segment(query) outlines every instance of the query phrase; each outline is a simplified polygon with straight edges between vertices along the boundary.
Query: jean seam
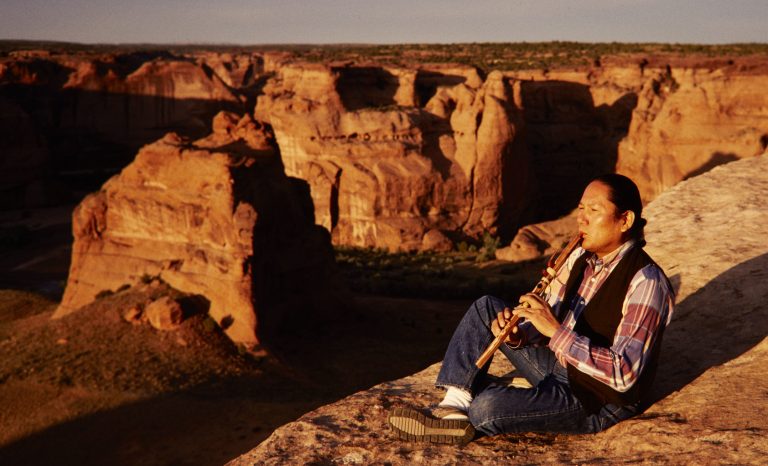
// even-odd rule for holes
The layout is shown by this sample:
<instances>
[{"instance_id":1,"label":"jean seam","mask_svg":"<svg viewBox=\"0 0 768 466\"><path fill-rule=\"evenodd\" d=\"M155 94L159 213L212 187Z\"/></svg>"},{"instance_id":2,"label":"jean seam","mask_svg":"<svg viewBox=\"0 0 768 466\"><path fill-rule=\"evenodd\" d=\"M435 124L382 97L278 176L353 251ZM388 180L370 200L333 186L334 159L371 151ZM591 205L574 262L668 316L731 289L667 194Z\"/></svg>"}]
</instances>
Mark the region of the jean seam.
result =
<instances>
[{"instance_id":1,"label":"jean seam","mask_svg":"<svg viewBox=\"0 0 768 466\"><path fill-rule=\"evenodd\" d=\"M446 388L451 387L460 389L464 390L468 390L469 389L465 386L449 383L445 383L437 382L436 381L435 386L441 388Z\"/></svg>"},{"instance_id":2,"label":"jean seam","mask_svg":"<svg viewBox=\"0 0 768 466\"><path fill-rule=\"evenodd\" d=\"M543 371L539 368L538 364L534 364L534 361L530 358L529 353L524 352L522 355L528 362L530 367L538 373L542 380L548 375Z\"/></svg>"}]
</instances>

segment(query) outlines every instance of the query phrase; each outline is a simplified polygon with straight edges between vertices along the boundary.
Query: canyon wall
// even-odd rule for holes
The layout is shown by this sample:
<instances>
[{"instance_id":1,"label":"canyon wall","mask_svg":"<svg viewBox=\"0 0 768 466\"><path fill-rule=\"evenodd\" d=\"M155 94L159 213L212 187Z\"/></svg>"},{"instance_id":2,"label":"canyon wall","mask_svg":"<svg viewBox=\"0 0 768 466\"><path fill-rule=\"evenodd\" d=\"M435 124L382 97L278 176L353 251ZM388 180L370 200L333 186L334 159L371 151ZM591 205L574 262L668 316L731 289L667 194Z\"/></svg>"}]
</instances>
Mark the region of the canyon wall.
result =
<instances>
[{"instance_id":1,"label":"canyon wall","mask_svg":"<svg viewBox=\"0 0 768 466\"><path fill-rule=\"evenodd\" d=\"M492 72L486 75L475 67L444 64L382 65L356 61L308 63L281 52L172 54L168 52L138 52L118 54L53 54L42 52L19 52L0 58L0 117L15 123L4 138L0 153L2 209L80 199L131 161L138 148L171 131L196 139L208 133L212 115L224 108L251 115L273 129L286 174L308 182L316 221L330 232L335 244L382 247L392 250L446 249L458 241L475 240L487 232L508 241L524 225L550 221L571 213L590 177L615 170L636 179L646 202L678 182L721 163L760 154L768 147L768 99L762 91L768 78L768 64L762 57L646 56L603 57L591 65L575 69Z\"/></svg>"},{"instance_id":2,"label":"canyon wall","mask_svg":"<svg viewBox=\"0 0 768 466\"><path fill-rule=\"evenodd\" d=\"M179 290L199 297L208 305L207 312L234 341L252 347L279 329L287 315L302 321L331 311L315 312L326 298L342 292L344 288L335 282L333 255L327 231L315 225L306 183L284 175L270 131L246 116L240 119L233 113L221 113L214 120L212 135L195 141L185 140L172 133L141 149L133 162L79 204L73 215L73 252L66 290L54 317L60 317L75 311L104 293L159 279Z\"/></svg>"},{"instance_id":3,"label":"canyon wall","mask_svg":"<svg viewBox=\"0 0 768 466\"><path fill-rule=\"evenodd\" d=\"M273 63L261 55L201 53L197 55L179 56L166 52L141 52L105 54L52 54L42 52L13 54L0 58L0 115L23 114L25 119L23 137L9 136L11 147L0 155L0 169L5 172L16 169L18 157L26 157L29 182L0 184L0 208L49 205L61 202L76 202L130 162L140 147L153 141L172 131L187 137L201 137L210 132L211 118L222 109L242 112L253 100L260 81ZM35 150L36 156L27 158Z\"/></svg>"},{"instance_id":4,"label":"canyon wall","mask_svg":"<svg viewBox=\"0 0 768 466\"><path fill-rule=\"evenodd\" d=\"M680 181L702 173L722 163L762 154L768 146L768 96L765 91L768 80L764 69L739 69L734 66L716 69L699 69L667 68L643 83L639 93L639 103L632 115L632 121L628 135L620 144L617 171L641 180L643 199L650 200Z\"/></svg>"},{"instance_id":5,"label":"canyon wall","mask_svg":"<svg viewBox=\"0 0 768 466\"><path fill-rule=\"evenodd\" d=\"M515 138L515 122L521 118L511 96L512 89L499 73L492 73L484 82L473 68L441 68L437 70L388 69L384 68L295 64L284 67L267 84L256 102L255 117L272 125L287 174L309 181L317 222L329 229L336 243L410 250L421 249L428 232L478 236L486 230L496 235L502 228L518 226L531 188L527 155Z\"/></svg>"},{"instance_id":6,"label":"canyon wall","mask_svg":"<svg viewBox=\"0 0 768 466\"><path fill-rule=\"evenodd\" d=\"M652 59L638 57L633 62L604 60L602 66L578 71L556 70L544 72L517 72L508 74L513 78L536 82L559 82L574 86L583 86L586 100L590 100L598 112L595 117L608 123L596 132L596 126L586 127L587 118L574 118L563 126L553 122L545 127L558 129L545 136L561 142L560 147L571 147L573 151L559 150L530 151L548 167L563 165L563 175L554 177L558 184L587 164L628 175L636 181L646 202L653 199L666 189L685 179L703 173L720 164L762 154L768 146L768 98L763 91L768 83L768 62L763 57L717 58L692 57L675 59L667 57ZM570 99L550 94L541 108L548 112L559 107L564 115L579 115L571 103L577 93L569 92Z\"/></svg>"},{"instance_id":7,"label":"canyon wall","mask_svg":"<svg viewBox=\"0 0 768 466\"><path fill-rule=\"evenodd\" d=\"M574 208L587 181L600 173L618 171L635 179L646 202L684 178L704 172L721 163L762 153L768 143L768 101L758 90L768 77L768 66L760 60L688 62L672 67L662 60L636 60L572 70L493 73L484 78L474 67L419 67L411 69L345 64L339 65L294 63L282 68L267 84L257 101L255 116L273 125L287 172L310 182L318 222L330 230L336 243L402 249L423 249L427 232L439 231L453 238L477 237L485 231L508 239L522 225L555 219L568 214Z\"/></svg>"}]
</instances>

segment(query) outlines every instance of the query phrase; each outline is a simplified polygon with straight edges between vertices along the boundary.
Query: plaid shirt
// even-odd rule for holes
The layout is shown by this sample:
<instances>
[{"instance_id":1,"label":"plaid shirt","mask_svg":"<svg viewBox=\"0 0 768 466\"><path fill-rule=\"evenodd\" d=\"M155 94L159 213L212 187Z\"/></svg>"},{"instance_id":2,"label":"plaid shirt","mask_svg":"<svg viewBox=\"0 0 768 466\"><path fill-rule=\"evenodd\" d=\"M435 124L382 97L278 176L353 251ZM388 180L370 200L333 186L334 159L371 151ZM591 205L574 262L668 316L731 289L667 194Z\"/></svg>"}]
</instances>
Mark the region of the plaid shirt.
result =
<instances>
[{"instance_id":1,"label":"plaid shirt","mask_svg":"<svg viewBox=\"0 0 768 466\"><path fill-rule=\"evenodd\" d=\"M660 330L670 321L674 307L674 291L670 289L666 277L660 268L651 264L638 271L631 281L622 308L623 316L610 349L591 345L589 338L576 334L573 329L579 316L615 267L636 242L632 240L625 243L615 251L601 259L593 255L587 259L583 280L570 307L563 302L566 282L577 259L587 251L579 247L573 252L550 286L547 299L556 317L563 323L550 340L549 345L562 365L569 364L620 392L627 391L636 381L650 355L650 350Z\"/></svg>"}]
</instances>

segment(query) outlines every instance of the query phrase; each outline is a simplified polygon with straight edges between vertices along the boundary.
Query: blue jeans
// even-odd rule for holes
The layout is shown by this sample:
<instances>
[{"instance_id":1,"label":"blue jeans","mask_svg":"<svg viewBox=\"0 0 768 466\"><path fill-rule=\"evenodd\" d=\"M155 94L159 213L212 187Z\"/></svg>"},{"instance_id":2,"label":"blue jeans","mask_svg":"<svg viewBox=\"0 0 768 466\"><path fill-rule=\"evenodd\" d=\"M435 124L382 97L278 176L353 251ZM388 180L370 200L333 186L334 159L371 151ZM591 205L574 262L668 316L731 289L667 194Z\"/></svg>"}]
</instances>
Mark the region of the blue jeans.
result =
<instances>
[{"instance_id":1,"label":"blue jeans","mask_svg":"<svg viewBox=\"0 0 768 466\"><path fill-rule=\"evenodd\" d=\"M477 431L490 435L513 432L596 433L638 413L636 406L604 405L597 414L589 414L570 390L566 369L557 360L553 352L547 347L524 347L520 349L513 349L503 344L500 349L518 371L534 386L530 389L518 388L495 384L487 373L490 362L482 368L477 368L474 363L494 338L489 325L506 306L503 300L486 295L472 304L455 331L449 344L436 384L441 387L453 386L470 391L474 397L468 412L470 421Z\"/></svg>"}]
</instances>

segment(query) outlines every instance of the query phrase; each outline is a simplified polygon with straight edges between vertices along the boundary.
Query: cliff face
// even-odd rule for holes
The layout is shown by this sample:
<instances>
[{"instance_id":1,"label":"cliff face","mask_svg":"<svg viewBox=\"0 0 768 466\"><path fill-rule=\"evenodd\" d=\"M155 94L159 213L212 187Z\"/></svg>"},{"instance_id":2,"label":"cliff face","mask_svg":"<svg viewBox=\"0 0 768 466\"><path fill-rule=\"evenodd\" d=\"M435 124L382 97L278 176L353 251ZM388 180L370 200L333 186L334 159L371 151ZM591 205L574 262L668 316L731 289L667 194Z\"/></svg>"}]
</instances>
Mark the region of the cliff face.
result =
<instances>
[{"instance_id":1,"label":"cliff face","mask_svg":"<svg viewBox=\"0 0 768 466\"><path fill-rule=\"evenodd\" d=\"M635 179L646 202L684 178L705 172L718 164L763 153L768 142L765 96L758 91L768 77L764 63L744 62L684 63L674 68L661 61L616 64L575 71L493 73L483 80L473 69L410 70L352 66L294 65L283 69L265 88L256 105L256 117L273 124L287 171L310 182L318 222L330 230L336 243L410 249L418 248L426 232L438 230L475 236L485 230L505 236L526 223L560 217L573 209L588 179L599 174L616 170Z\"/></svg>"},{"instance_id":2,"label":"cliff face","mask_svg":"<svg viewBox=\"0 0 768 466\"><path fill-rule=\"evenodd\" d=\"M102 55L17 54L0 59L0 107L4 115L20 115L22 127L0 159L4 173L19 173L20 166L30 169L22 176L3 182L1 206L40 204L66 198L79 199L132 160L138 148L171 131L198 139L208 133L212 115L224 108L250 114L272 127L287 174L308 182L317 223L329 230L336 244L418 250L479 236L486 231L509 240L520 226L557 219L573 210L588 179L605 172L620 171L636 180L646 201L676 183L724 162L760 154L768 145L768 104L764 91L768 70L763 58L706 59L702 58L655 59L603 57L600 63L576 69L480 73L476 68L441 64L394 67L360 62L306 63L283 53L198 53L176 56L164 51Z\"/></svg>"},{"instance_id":3,"label":"cliff face","mask_svg":"<svg viewBox=\"0 0 768 466\"><path fill-rule=\"evenodd\" d=\"M51 204L71 196L77 199L103 182L105 174L113 174L130 162L138 149L172 131L191 137L202 137L210 131L210 120L219 110L243 110L251 96L249 92L264 72L263 58L254 56L223 56L215 54L181 57L162 52L98 55L37 55L0 58L0 108L18 108L27 116L28 128L36 140L44 141L46 163L30 174L35 180L31 183L44 186L39 199L30 199L26 206ZM3 170L13 167L11 160L35 148L26 138L14 144L15 149L0 161ZM2 185L3 198L17 199L24 188Z\"/></svg>"},{"instance_id":4,"label":"cliff face","mask_svg":"<svg viewBox=\"0 0 768 466\"><path fill-rule=\"evenodd\" d=\"M538 100L535 122L526 125L531 153L540 178L551 172L549 185L573 182L575 174L587 172L618 171L636 180L646 203L680 181L705 172L719 164L764 153L768 144L768 103L763 89L768 79L768 63L759 59L704 60L650 61L638 58L635 63L604 61L603 66L580 71L518 72L508 74L513 78L546 89L532 103ZM531 106L522 105L525 116L531 113ZM542 129L536 132L536 120ZM569 91L557 93L558 88Z\"/></svg>"},{"instance_id":5,"label":"cliff face","mask_svg":"<svg viewBox=\"0 0 768 466\"><path fill-rule=\"evenodd\" d=\"M440 230L476 236L484 231L497 233L499 228L518 224L530 186L527 155L516 142L514 121L520 117L511 97L511 90L500 74L492 74L484 83L474 69L463 68L434 71L341 66L295 65L283 68L267 85L257 102L255 116L273 126L287 174L309 181L317 222L331 231L335 242L360 246L374 246L395 249L420 249L426 232Z\"/></svg>"},{"instance_id":6,"label":"cliff face","mask_svg":"<svg viewBox=\"0 0 768 466\"><path fill-rule=\"evenodd\" d=\"M697 69L669 68L658 72L645 82L640 90L638 104L633 113L629 134L620 144L617 170L640 180L644 199L649 200L680 181L704 172L719 164L763 153L768 145L768 97L764 91L767 77L764 69L741 69L732 66L718 69Z\"/></svg>"},{"instance_id":7,"label":"cliff face","mask_svg":"<svg viewBox=\"0 0 768 466\"><path fill-rule=\"evenodd\" d=\"M673 320L665 335L654 391L656 402L643 414L596 435L569 435L513 434L477 440L462 448L414 444L398 440L385 424L388 411L394 407L426 407L440 400L441 394L433 385L440 363L405 379L384 383L314 411L276 430L266 441L228 464L235 465L298 463L337 464L485 464L502 461L513 464L612 463L675 464L684 463L707 464L714 462L762 465L768 451L764 439L768 421L755 407L765 402L768 385L765 376L768 347L768 308L765 304L768 294L768 244L763 240L768 223L763 202L768 193L768 155L727 164L669 189L648 206L647 250L666 271L677 291L677 305ZM512 369L504 357L497 354L491 372L501 375Z\"/></svg>"},{"instance_id":8,"label":"cliff face","mask_svg":"<svg viewBox=\"0 0 768 466\"><path fill-rule=\"evenodd\" d=\"M280 325L285 314L291 311L293 318L305 318L312 314L313 306L339 288L333 281L333 258L328 234L314 224L306 188L283 174L270 133L247 116L239 120L234 114L220 113L214 121L214 133L192 143L172 134L142 149L131 164L107 182L101 190L86 197L75 210L73 216L73 254L67 285L61 304L53 317L61 317L93 301L100 293L159 278L178 290L199 296L208 303L208 313L235 342L253 346L266 334Z\"/></svg>"}]
</instances>

